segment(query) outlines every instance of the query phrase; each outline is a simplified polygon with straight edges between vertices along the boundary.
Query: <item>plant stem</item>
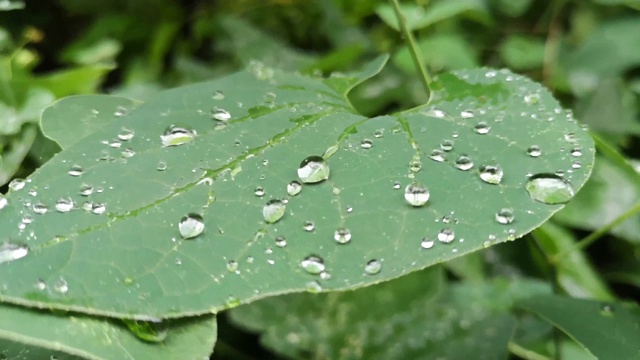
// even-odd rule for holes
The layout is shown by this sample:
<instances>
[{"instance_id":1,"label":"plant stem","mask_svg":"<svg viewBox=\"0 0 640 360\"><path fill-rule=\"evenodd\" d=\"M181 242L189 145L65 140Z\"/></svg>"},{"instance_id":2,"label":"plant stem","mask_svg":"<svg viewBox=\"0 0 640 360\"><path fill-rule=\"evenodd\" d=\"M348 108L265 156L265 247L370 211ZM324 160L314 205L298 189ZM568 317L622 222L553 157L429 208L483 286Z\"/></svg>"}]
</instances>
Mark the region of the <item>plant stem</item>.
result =
<instances>
[{"instance_id":1,"label":"plant stem","mask_svg":"<svg viewBox=\"0 0 640 360\"><path fill-rule=\"evenodd\" d=\"M409 50L415 65L420 75L421 81L426 92L428 100L429 98L430 100L431 92L430 86L431 78L419 54L415 40L410 30L408 29L404 15L402 14L398 0L391 0L392 5L393 5L402 35L408 43Z\"/></svg>"},{"instance_id":2,"label":"plant stem","mask_svg":"<svg viewBox=\"0 0 640 360\"><path fill-rule=\"evenodd\" d=\"M547 357L527 349L512 341L508 342L508 348L511 353L523 359L528 360L551 360Z\"/></svg>"}]
</instances>

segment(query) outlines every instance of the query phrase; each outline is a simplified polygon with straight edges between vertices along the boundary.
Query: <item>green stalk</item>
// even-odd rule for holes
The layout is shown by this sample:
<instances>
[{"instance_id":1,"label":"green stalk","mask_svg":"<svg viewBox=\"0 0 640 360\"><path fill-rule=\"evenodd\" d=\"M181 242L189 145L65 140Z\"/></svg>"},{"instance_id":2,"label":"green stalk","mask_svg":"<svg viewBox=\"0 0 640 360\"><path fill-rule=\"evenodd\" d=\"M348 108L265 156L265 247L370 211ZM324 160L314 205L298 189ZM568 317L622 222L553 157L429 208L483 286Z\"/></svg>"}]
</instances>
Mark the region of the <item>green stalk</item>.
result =
<instances>
[{"instance_id":1,"label":"green stalk","mask_svg":"<svg viewBox=\"0 0 640 360\"><path fill-rule=\"evenodd\" d=\"M414 63L420 75L420 78L427 95L427 99L430 99L431 93L430 85L431 81L431 78L420 56L413 36L410 30L408 29L404 15L402 14L398 0L391 0L392 5L393 5L402 35L408 43L409 49Z\"/></svg>"}]
</instances>

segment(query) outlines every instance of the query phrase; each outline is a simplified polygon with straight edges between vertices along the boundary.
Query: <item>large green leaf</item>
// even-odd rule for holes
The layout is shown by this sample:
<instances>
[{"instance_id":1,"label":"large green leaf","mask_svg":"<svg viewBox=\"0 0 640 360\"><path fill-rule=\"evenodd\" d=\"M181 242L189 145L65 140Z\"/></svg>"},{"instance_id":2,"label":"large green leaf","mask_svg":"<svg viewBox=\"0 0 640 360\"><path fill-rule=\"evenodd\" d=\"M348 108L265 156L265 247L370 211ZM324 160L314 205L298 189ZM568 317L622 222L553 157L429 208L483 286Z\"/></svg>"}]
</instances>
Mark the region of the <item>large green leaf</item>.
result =
<instances>
[{"instance_id":1,"label":"large green leaf","mask_svg":"<svg viewBox=\"0 0 640 360\"><path fill-rule=\"evenodd\" d=\"M234 309L230 313L232 320L240 325L261 333L261 343L290 358L334 359L442 359L507 359L507 345L515 327L515 319L508 312L514 301L535 294L548 293L550 289L542 283L522 280L509 283L503 280L487 283L454 285L446 288L439 277L441 272L432 270L417 272L394 281L380 284L354 292L341 292L325 294L293 294L266 299Z\"/></svg>"},{"instance_id":2,"label":"large green leaf","mask_svg":"<svg viewBox=\"0 0 640 360\"><path fill-rule=\"evenodd\" d=\"M23 183L14 183L0 216L1 238L5 241L0 272L3 283L0 299L13 303L140 319L172 317L211 312L271 295L308 289L349 289L384 281L491 245L524 236L558 211L585 182L593 162L593 145L587 132L539 85L511 72L480 69L442 75L434 84L433 100L427 105L390 116L368 119L355 113L344 95L351 87L376 73L383 64L379 59L361 73L321 79L286 73L258 64L247 71L214 81L162 92L153 99L65 149ZM310 156L323 155L331 171L328 181L302 185L298 195L287 195L287 184L299 178L298 165ZM204 232L197 237L197 226L179 231L181 219L191 213L202 215ZM160 140L166 128L173 124L185 127L179 138ZM414 207L427 196L416 190L425 185L431 194L427 204ZM132 139L121 139L123 127L135 133ZM46 285L44 291L34 288L33 283L40 278ZM191 142L184 134L191 130L198 133ZM571 155L573 148L581 149L581 157ZM268 201L285 199L265 209ZM187 224L200 225L196 215ZM314 176L322 175L321 165Z\"/></svg>"},{"instance_id":3,"label":"large green leaf","mask_svg":"<svg viewBox=\"0 0 640 360\"><path fill-rule=\"evenodd\" d=\"M207 359L213 348L216 337L216 316L209 315L197 318L173 320L165 324L167 335L161 344L140 341L120 320L102 319L70 314L54 314L44 311L32 310L4 304L0 308L0 359L144 359L148 358L161 359Z\"/></svg>"},{"instance_id":4,"label":"large green leaf","mask_svg":"<svg viewBox=\"0 0 640 360\"><path fill-rule=\"evenodd\" d=\"M640 350L638 346L638 339L640 339L640 310L636 304L606 303L589 300L574 299L552 295L542 295L521 301L519 305L543 318L556 326L583 346L599 360L623 360L640 359Z\"/></svg>"}]
</instances>

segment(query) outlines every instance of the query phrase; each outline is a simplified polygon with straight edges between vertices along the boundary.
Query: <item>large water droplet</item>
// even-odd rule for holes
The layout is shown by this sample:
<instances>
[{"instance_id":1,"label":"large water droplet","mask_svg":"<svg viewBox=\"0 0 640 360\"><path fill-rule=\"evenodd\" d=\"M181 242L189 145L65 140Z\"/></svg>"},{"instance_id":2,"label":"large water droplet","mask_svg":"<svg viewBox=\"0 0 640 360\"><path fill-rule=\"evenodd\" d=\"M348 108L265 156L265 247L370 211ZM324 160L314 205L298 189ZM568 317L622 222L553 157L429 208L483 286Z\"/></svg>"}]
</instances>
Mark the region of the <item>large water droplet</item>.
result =
<instances>
[{"instance_id":1,"label":"large water droplet","mask_svg":"<svg viewBox=\"0 0 640 360\"><path fill-rule=\"evenodd\" d=\"M271 199L273 200L268 201L266 205L263 208L263 215L265 222L270 223L274 223L280 220L284 215L286 211L286 206L281 200L275 199Z\"/></svg>"},{"instance_id":2,"label":"large water droplet","mask_svg":"<svg viewBox=\"0 0 640 360\"><path fill-rule=\"evenodd\" d=\"M204 230L205 226L202 216L198 214L194 213L190 213L181 219L178 225L179 231L181 235L184 239L188 239L196 237L201 234Z\"/></svg>"},{"instance_id":3,"label":"large water droplet","mask_svg":"<svg viewBox=\"0 0 640 360\"><path fill-rule=\"evenodd\" d=\"M455 238L455 232L450 228L446 228L442 230L438 233L437 237L440 242L447 243L451 243Z\"/></svg>"},{"instance_id":4,"label":"large water droplet","mask_svg":"<svg viewBox=\"0 0 640 360\"><path fill-rule=\"evenodd\" d=\"M455 164L456 168L460 169L461 170L466 171L472 168L474 165L469 156L465 154L462 154L456 159Z\"/></svg>"},{"instance_id":5,"label":"large water droplet","mask_svg":"<svg viewBox=\"0 0 640 360\"><path fill-rule=\"evenodd\" d=\"M227 110L219 108L216 108L212 110L211 115L213 119L224 122L228 121L231 119L231 115Z\"/></svg>"},{"instance_id":6,"label":"large water droplet","mask_svg":"<svg viewBox=\"0 0 640 360\"><path fill-rule=\"evenodd\" d=\"M527 150L527 154L532 157L539 157L542 153L540 147L536 145L531 145Z\"/></svg>"},{"instance_id":7,"label":"large water droplet","mask_svg":"<svg viewBox=\"0 0 640 360\"><path fill-rule=\"evenodd\" d=\"M302 189L302 184L301 186L300 182L293 180L295 181L291 181L287 186L287 191L288 195L293 196L294 196L300 193Z\"/></svg>"},{"instance_id":8,"label":"large water droplet","mask_svg":"<svg viewBox=\"0 0 640 360\"><path fill-rule=\"evenodd\" d=\"M444 152L440 149L433 149L429 157L433 160L438 162L442 162L445 161L444 154Z\"/></svg>"},{"instance_id":9,"label":"large water droplet","mask_svg":"<svg viewBox=\"0 0 640 360\"><path fill-rule=\"evenodd\" d=\"M350 242L352 236L350 230L346 228L342 227L339 228L334 231L334 240L337 242L341 244L345 244L349 242Z\"/></svg>"},{"instance_id":10,"label":"large water droplet","mask_svg":"<svg viewBox=\"0 0 640 360\"><path fill-rule=\"evenodd\" d=\"M83 174L83 169L81 166L77 165L73 165L68 172L69 175L72 176L77 177Z\"/></svg>"},{"instance_id":11,"label":"large water droplet","mask_svg":"<svg viewBox=\"0 0 640 360\"><path fill-rule=\"evenodd\" d=\"M300 264L301 266L307 273L315 275L319 274L325 270L324 260L320 257L315 255L310 255L303 260Z\"/></svg>"},{"instance_id":12,"label":"large water droplet","mask_svg":"<svg viewBox=\"0 0 640 360\"><path fill-rule=\"evenodd\" d=\"M167 127L163 135L161 135L161 139L162 145L166 147L171 146L177 146L185 144L192 142L197 134L195 130L191 130L183 127L179 127L174 125L169 125L171 126Z\"/></svg>"},{"instance_id":13,"label":"large water droplet","mask_svg":"<svg viewBox=\"0 0 640 360\"><path fill-rule=\"evenodd\" d=\"M381 270L382 266L382 262L376 259L371 259L373 260L368 261L365 266L364 269L365 273L369 275L373 275L378 274Z\"/></svg>"},{"instance_id":14,"label":"large water droplet","mask_svg":"<svg viewBox=\"0 0 640 360\"><path fill-rule=\"evenodd\" d=\"M474 127L474 131L479 134L483 135L489 133L490 129L490 128L486 122L480 122Z\"/></svg>"},{"instance_id":15,"label":"large water droplet","mask_svg":"<svg viewBox=\"0 0 640 360\"><path fill-rule=\"evenodd\" d=\"M300 179L303 183L315 183L320 182L325 180L329 177L330 171L329 166L323 158L319 156L309 156L302 161L297 171L298 175Z\"/></svg>"},{"instance_id":16,"label":"large water droplet","mask_svg":"<svg viewBox=\"0 0 640 360\"><path fill-rule=\"evenodd\" d=\"M498 166L488 165L480 167L480 178L484 181L490 184L500 184L503 176L503 170Z\"/></svg>"},{"instance_id":17,"label":"large water droplet","mask_svg":"<svg viewBox=\"0 0 640 360\"><path fill-rule=\"evenodd\" d=\"M413 206L417 207L422 206L427 203L430 197L430 194L428 190L425 186L418 184L409 184L405 189L404 197L407 203Z\"/></svg>"},{"instance_id":18,"label":"large water droplet","mask_svg":"<svg viewBox=\"0 0 640 360\"><path fill-rule=\"evenodd\" d=\"M11 181L8 185L9 189L12 191L18 191L24 188L26 184L26 180L17 178L12 180Z\"/></svg>"},{"instance_id":19,"label":"large water droplet","mask_svg":"<svg viewBox=\"0 0 640 360\"><path fill-rule=\"evenodd\" d=\"M9 242L0 243L0 264L5 263L25 257L29 252L29 247L25 244Z\"/></svg>"},{"instance_id":20,"label":"large water droplet","mask_svg":"<svg viewBox=\"0 0 640 360\"><path fill-rule=\"evenodd\" d=\"M59 212L64 213L68 212L73 209L74 204L72 200L68 198L62 198L57 201L55 205L55 209Z\"/></svg>"},{"instance_id":21,"label":"large water droplet","mask_svg":"<svg viewBox=\"0 0 640 360\"><path fill-rule=\"evenodd\" d=\"M529 178L528 182L525 185L525 189L533 200L547 204L562 204L566 203L573 198L575 191L572 185L565 180L554 174L538 174Z\"/></svg>"},{"instance_id":22,"label":"large water droplet","mask_svg":"<svg viewBox=\"0 0 640 360\"><path fill-rule=\"evenodd\" d=\"M509 208L504 208L495 214L496 221L501 224L509 224L513 222L514 221L514 217L513 210Z\"/></svg>"}]
</instances>

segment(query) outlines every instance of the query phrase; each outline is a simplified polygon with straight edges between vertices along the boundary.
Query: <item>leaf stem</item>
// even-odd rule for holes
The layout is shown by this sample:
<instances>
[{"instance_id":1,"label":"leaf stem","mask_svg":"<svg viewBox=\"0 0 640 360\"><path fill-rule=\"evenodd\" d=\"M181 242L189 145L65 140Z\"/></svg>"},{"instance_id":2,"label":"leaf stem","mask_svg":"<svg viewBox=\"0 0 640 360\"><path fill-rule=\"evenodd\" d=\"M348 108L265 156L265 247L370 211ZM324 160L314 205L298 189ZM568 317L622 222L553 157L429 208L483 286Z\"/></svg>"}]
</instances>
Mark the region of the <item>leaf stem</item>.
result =
<instances>
[{"instance_id":1,"label":"leaf stem","mask_svg":"<svg viewBox=\"0 0 640 360\"><path fill-rule=\"evenodd\" d=\"M550 358L527 349L516 343L513 341L508 342L508 350L513 354L523 359L528 360L551 360Z\"/></svg>"},{"instance_id":2,"label":"leaf stem","mask_svg":"<svg viewBox=\"0 0 640 360\"><path fill-rule=\"evenodd\" d=\"M394 8L401 32L403 36L408 43L409 50L415 65L420 75L420 79L427 94L427 98L430 99L431 93L430 85L431 81L431 78L419 54L413 35L406 24L406 20L400 8L398 0L390 0Z\"/></svg>"}]
</instances>

